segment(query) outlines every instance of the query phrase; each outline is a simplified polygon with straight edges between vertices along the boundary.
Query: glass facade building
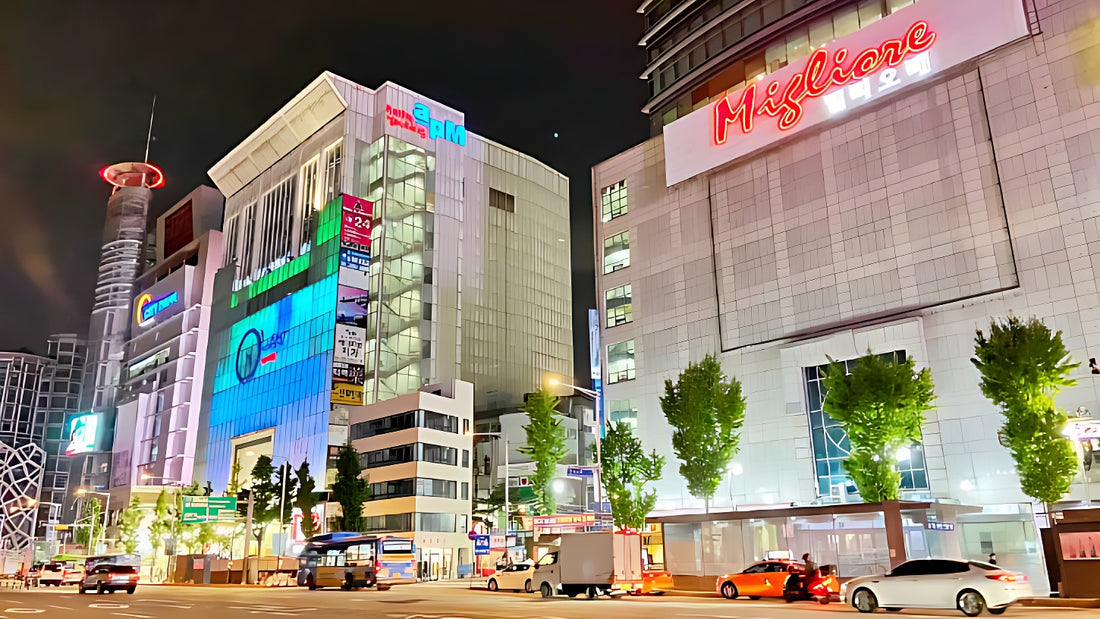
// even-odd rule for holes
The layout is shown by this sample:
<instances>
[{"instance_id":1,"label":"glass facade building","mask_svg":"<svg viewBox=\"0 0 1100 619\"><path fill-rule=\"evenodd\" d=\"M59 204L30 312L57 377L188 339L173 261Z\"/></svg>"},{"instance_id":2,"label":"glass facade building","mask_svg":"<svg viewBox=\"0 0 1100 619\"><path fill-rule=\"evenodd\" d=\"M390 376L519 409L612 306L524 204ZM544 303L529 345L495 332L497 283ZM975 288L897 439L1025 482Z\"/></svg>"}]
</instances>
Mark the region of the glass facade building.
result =
<instances>
[{"instance_id":1,"label":"glass facade building","mask_svg":"<svg viewBox=\"0 0 1100 619\"><path fill-rule=\"evenodd\" d=\"M206 433L198 450L196 479L209 479L216 490L226 486L235 457L245 471L250 459L264 452L295 464L307 457L315 468L347 440L350 409L386 400L454 379L475 383L474 410L521 405L523 394L537 388L546 372L567 375L572 367L568 200L568 179L531 158L467 131L463 114L390 83L372 90L325 72L209 171L227 200L225 212L225 264L215 283L210 364L214 379L203 397Z\"/></svg>"}]
</instances>

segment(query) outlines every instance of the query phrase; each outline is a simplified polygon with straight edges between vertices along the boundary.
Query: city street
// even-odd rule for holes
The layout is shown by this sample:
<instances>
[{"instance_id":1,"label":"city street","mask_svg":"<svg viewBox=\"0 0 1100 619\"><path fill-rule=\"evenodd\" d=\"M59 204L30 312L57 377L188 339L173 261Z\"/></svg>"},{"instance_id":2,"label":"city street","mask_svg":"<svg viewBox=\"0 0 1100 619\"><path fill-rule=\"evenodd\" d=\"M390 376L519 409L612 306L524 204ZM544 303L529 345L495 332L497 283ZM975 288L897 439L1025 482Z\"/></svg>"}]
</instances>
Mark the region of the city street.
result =
<instances>
[{"instance_id":1,"label":"city street","mask_svg":"<svg viewBox=\"0 0 1100 619\"><path fill-rule=\"evenodd\" d=\"M731 602L717 598L674 596L591 600L562 598L544 600L534 595L488 592L447 585L423 584L395 587L388 591L367 590L351 592L335 590L310 591L296 588L276 589L227 587L167 586L140 586L136 594L78 595L73 589L41 589L0 592L0 619L37 615L52 618L104 618L127 617L139 619L207 617L213 619L248 617L332 617L333 611L356 610L355 615L397 619L494 618L521 619L605 619L609 616L629 616L633 619L667 619L673 617L747 619L810 619L828 614L842 614L855 619L855 610L838 604L827 605L740 600ZM1013 607L1006 616L1033 619L1059 618L1074 619L1093 615L1095 610L1073 609L1042 609ZM950 611L905 611L895 614L906 619L917 617L964 617L961 613Z\"/></svg>"}]
</instances>

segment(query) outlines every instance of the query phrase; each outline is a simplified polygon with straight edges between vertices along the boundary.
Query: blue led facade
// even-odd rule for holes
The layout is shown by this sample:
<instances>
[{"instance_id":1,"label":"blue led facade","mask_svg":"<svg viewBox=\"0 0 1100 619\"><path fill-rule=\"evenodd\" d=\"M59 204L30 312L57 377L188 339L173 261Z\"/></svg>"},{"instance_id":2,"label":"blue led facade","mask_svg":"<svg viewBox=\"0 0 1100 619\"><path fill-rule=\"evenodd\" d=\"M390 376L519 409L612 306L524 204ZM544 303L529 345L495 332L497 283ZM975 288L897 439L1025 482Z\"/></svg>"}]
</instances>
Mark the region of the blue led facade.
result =
<instances>
[{"instance_id":1,"label":"blue led facade","mask_svg":"<svg viewBox=\"0 0 1100 619\"><path fill-rule=\"evenodd\" d=\"M218 358L210 410L207 474L217 491L227 486L232 462L232 441L235 437L274 427L273 453L296 463L306 457L315 469L326 461L328 444L329 398L335 316L336 276L331 276L291 294L236 323L218 338Z\"/></svg>"}]
</instances>

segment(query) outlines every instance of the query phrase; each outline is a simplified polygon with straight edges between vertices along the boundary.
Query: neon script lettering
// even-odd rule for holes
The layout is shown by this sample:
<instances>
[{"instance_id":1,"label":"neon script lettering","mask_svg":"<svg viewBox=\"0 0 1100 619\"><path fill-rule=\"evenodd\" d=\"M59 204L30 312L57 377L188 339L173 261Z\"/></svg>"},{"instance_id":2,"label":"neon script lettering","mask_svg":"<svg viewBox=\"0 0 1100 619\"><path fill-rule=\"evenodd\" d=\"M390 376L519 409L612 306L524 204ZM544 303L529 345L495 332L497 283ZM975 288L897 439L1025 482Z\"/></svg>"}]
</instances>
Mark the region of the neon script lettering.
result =
<instances>
[{"instance_id":1,"label":"neon script lettering","mask_svg":"<svg viewBox=\"0 0 1100 619\"><path fill-rule=\"evenodd\" d=\"M836 48L832 53L824 47L816 49L810 56L803 70L790 78L785 87L778 81L770 82L765 89L763 99L757 104L758 84L751 84L741 92L740 99L735 102L728 96L714 105L714 140L717 145L725 144L730 124L737 125L745 135L753 131L756 116L768 116L778 118L778 128L785 131L794 128L801 120L805 111L802 105L803 99L822 97L831 88L863 80L880 69L897 67L908 57L925 52L932 46L937 36L925 20L913 23L902 38L885 40L880 46L866 49L853 56L849 62L849 49L842 47Z\"/></svg>"},{"instance_id":2,"label":"neon script lettering","mask_svg":"<svg viewBox=\"0 0 1100 619\"><path fill-rule=\"evenodd\" d=\"M399 126L417 133L420 137L430 139L444 139L461 146L466 146L466 131L464 127L449 120L442 120L432 117L429 109L424 103L415 103L412 113L386 105L386 116L388 123L392 126Z\"/></svg>"}]
</instances>

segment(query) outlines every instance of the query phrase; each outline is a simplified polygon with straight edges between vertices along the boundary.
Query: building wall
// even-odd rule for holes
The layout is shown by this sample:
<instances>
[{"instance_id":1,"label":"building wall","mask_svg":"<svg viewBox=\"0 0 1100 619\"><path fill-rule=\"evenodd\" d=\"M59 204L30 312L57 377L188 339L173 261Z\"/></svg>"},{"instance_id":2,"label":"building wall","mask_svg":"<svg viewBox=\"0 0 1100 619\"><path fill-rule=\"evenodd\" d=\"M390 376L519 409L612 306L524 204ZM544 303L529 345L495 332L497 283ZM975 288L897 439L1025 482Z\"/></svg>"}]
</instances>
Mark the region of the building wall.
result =
<instances>
[{"instance_id":1,"label":"building wall","mask_svg":"<svg viewBox=\"0 0 1100 619\"><path fill-rule=\"evenodd\" d=\"M34 538L37 513L46 455L44 448L47 422L47 412L41 396L43 387L54 369L52 359L24 352L0 352L0 480L0 509L4 510L0 522L0 534L7 550L23 551Z\"/></svg>"},{"instance_id":2,"label":"building wall","mask_svg":"<svg viewBox=\"0 0 1100 619\"><path fill-rule=\"evenodd\" d=\"M669 456L658 509L702 505L684 491L667 438L671 431L658 405L663 382L706 353L718 352L725 371L741 379L749 403L738 462L743 473L729 476L717 495L742 505L814 500L821 491L817 468L827 464L811 440L810 403L804 371L834 358L901 351L932 371L938 399L924 426L923 455L928 484L915 492L982 505L1024 502L1009 454L997 444L998 414L978 390L978 374L969 361L975 331L994 317L1035 314L1060 331L1075 361L1087 360L1100 346L1100 325L1088 313L1097 302L1092 245L1098 242L1100 81L1092 70L1099 47L1096 6L1083 0L1035 1L1038 33L816 129L809 130L666 189L664 139L657 137L595 167L593 174L597 210L602 188L626 179L630 213L605 223L596 210L597 256L603 256L603 239L624 230L630 234L630 266L598 277L598 293L632 283L633 322L601 330L604 346L634 339L636 379L606 386L606 399L636 401L642 440ZM1098 390L1086 366L1073 372L1080 383L1060 396L1062 407L1098 409ZM1084 486L1077 482L1067 498L1084 499Z\"/></svg>"},{"instance_id":3,"label":"building wall","mask_svg":"<svg viewBox=\"0 0 1100 619\"><path fill-rule=\"evenodd\" d=\"M54 369L42 383L40 400L46 418L44 447L46 455L36 535L44 538L47 534L43 527L47 521L60 519L65 515L62 506L67 505L66 500L69 483L70 460L65 454L70 432L69 420L80 411L81 391L87 351L87 341L74 334L53 334L47 339L48 357L54 361Z\"/></svg>"}]
</instances>

